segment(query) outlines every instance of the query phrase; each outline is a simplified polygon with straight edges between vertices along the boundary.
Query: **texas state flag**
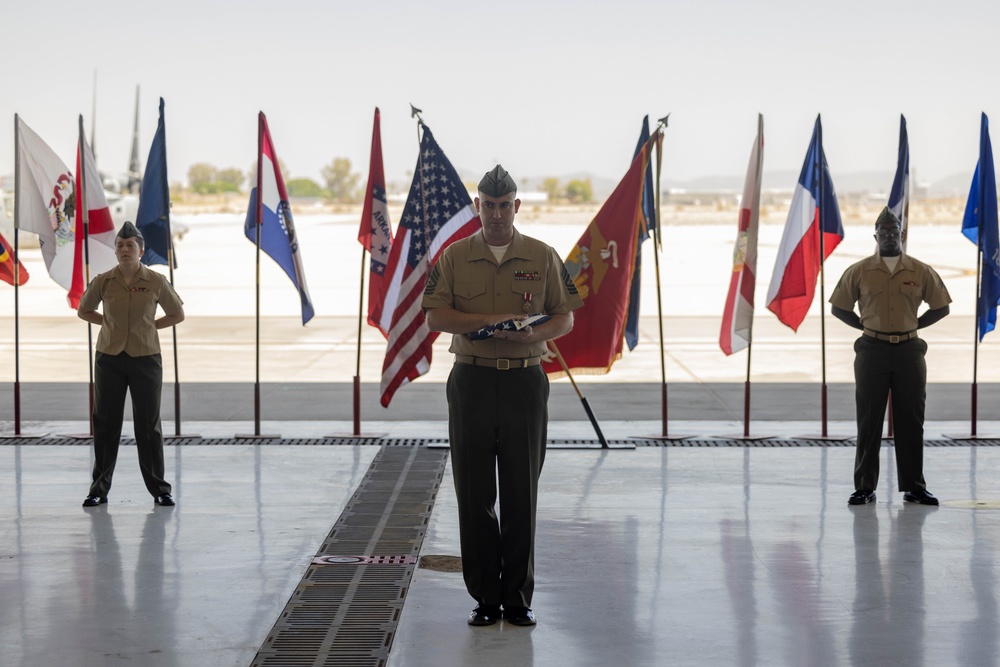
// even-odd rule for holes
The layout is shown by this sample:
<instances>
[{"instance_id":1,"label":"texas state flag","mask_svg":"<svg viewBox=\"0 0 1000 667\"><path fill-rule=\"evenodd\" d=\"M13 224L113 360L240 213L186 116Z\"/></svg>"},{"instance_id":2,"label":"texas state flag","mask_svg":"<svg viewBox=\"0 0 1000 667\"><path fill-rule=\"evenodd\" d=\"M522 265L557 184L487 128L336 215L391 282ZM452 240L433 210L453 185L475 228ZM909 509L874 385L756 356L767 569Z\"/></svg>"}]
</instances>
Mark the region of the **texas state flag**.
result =
<instances>
[{"instance_id":1,"label":"texas state flag","mask_svg":"<svg viewBox=\"0 0 1000 667\"><path fill-rule=\"evenodd\" d=\"M252 189L245 224L245 234L250 241L256 243L258 225L261 231L260 248L276 261L292 281L300 295L303 326L313 317L314 313L305 278L299 244L285 186L264 114L259 113L259 129L258 182L263 194L258 201L258 186Z\"/></svg>"},{"instance_id":2,"label":"texas state flag","mask_svg":"<svg viewBox=\"0 0 1000 667\"><path fill-rule=\"evenodd\" d=\"M767 297L767 308L776 314L780 321L795 330L801 325L813 300L818 276L823 262L832 253L844 236L844 232L831 176L822 146L821 118L817 116L811 141L798 181L780 245Z\"/></svg>"}]
</instances>

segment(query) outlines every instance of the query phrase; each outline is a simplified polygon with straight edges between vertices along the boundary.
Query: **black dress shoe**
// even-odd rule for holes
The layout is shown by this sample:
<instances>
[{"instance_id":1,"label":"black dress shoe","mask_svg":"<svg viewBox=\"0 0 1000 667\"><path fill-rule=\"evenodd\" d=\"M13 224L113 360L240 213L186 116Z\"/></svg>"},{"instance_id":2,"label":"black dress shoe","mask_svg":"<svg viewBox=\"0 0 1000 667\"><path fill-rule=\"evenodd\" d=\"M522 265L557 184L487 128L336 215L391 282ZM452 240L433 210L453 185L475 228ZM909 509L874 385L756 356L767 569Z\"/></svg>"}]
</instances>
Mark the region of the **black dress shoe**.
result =
<instances>
[{"instance_id":1,"label":"black dress shoe","mask_svg":"<svg viewBox=\"0 0 1000 667\"><path fill-rule=\"evenodd\" d=\"M85 499L82 504L83 507L94 507L108 502L108 498L94 495L88 495Z\"/></svg>"},{"instance_id":2,"label":"black dress shoe","mask_svg":"<svg viewBox=\"0 0 1000 667\"><path fill-rule=\"evenodd\" d=\"M468 625L473 626L487 626L495 624L499 619L501 615L501 611L499 607L484 606L480 605L475 608L470 614L468 621Z\"/></svg>"},{"instance_id":3,"label":"black dress shoe","mask_svg":"<svg viewBox=\"0 0 1000 667\"><path fill-rule=\"evenodd\" d=\"M165 494L156 497L155 501L157 505L164 506L174 506L175 502L171 494Z\"/></svg>"},{"instance_id":4,"label":"black dress shoe","mask_svg":"<svg viewBox=\"0 0 1000 667\"><path fill-rule=\"evenodd\" d=\"M522 607L509 607L504 609L503 613L505 621L517 626L533 626L537 624L533 612L530 608Z\"/></svg>"},{"instance_id":5,"label":"black dress shoe","mask_svg":"<svg viewBox=\"0 0 1000 667\"><path fill-rule=\"evenodd\" d=\"M933 506L938 506L940 501L925 489L918 489L913 491L908 491L904 493L903 498L904 502L918 503L919 504Z\"/></svg>"},{"instance_id":6,"label":"black dress shoe","mask_svg":"<svg viewBox=\"0 0 1000 667\"><path fill-rule=\"evenodd\" d=\"M850 497L848 501L848 505L862 505L874 502L876 501L876 495L874 490L856 490Z\"/></svg>"}]
</instances>

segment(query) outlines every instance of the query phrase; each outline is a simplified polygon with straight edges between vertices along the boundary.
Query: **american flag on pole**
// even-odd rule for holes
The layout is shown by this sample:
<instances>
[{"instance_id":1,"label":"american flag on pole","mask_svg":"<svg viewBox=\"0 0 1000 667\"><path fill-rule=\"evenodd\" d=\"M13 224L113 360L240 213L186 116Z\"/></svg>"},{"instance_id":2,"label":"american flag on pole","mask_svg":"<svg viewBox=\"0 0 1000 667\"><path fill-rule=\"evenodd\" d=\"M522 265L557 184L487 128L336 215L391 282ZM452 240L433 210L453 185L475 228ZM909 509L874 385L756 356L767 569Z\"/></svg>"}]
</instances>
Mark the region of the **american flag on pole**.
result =
<instances>
[{"instance_id":1,"label":"american flag on pole","mask_svg":"<svg viewBox=\"0 0 1000 667\"><path fill-rule=\"evenodd\" d=\"M381 404L387 408L398 388L429 371L433 343L439 333L429 331L420 303L429 271L444 249L453 242L478 232L480 225L469 194L454 168L438 146L429 128L423 124L423 136L414 176L387 263L381 327L389 332L381 382Z\"/></svg>"}]
</instances>

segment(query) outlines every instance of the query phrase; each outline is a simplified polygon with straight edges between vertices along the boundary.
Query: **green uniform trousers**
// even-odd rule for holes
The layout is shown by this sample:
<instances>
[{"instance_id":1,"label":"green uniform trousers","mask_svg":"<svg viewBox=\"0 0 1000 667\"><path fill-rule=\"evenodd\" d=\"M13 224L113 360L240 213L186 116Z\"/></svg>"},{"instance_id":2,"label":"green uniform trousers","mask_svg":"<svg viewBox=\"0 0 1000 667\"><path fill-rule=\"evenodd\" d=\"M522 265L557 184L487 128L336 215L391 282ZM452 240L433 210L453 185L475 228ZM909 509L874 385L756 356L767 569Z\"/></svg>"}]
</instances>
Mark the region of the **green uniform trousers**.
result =
<instances>
[{"instance_id":1,"label":"green uniform trousers","mask_svg":"<svg viewBox=\"0 0 1000 667\"><path fill-rule=\"evenodd\" d=\"M110 489L117 459L123 423L126 392L131 392L135 435L141 474L147 489L153 497L171 493L171 485L165 481L163 446L160 418L160 406L162 386L162 363L160 354L132 357L124 353L113 355L97 352L95 363L95 400L93 417L95 462L90 495L106 497Z\"/></svg>"},{"instance_id":2,"label":"green uniform trousers","mask_svg":"<svg viewBox=\"0 0 1000 667\"><path fill-rule=\"evenodd\" d=\"M879 474L879 453L888 395L891 388L894 425L894 449L900 491L913 491L927 488L922 474L923 454L923 430L926 394L926 342L918 338L895 344L862 335L854 344L856 355L854 366L856 382L856 398L858 431L854 480L856 490L876 490Z\"/></svg>"},{"instance_id":3,"label":"green uniform trousers","mask_svg":"<svg viewBox=\"0 0 1000 667\"><path fill-rule=\"evenodd\" d=\"M455 364L447 382L451 456L458 507L463 573L468 592L481 606L530 607L534 586L534 543L537 484L544 460L547 437L549 382L540 366L502 371L487 367ZM496 511L498 480L499 484L499 519Z\"/></svg>"}]
</instances>

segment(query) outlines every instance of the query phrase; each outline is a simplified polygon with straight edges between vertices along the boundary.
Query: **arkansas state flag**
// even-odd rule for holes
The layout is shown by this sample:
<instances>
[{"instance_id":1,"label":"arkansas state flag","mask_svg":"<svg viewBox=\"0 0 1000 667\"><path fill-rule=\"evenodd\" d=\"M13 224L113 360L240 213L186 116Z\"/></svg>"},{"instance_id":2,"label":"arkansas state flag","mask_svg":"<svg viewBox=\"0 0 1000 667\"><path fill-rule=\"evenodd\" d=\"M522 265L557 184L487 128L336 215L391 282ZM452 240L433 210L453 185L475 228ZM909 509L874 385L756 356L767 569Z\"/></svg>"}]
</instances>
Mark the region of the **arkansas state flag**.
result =
<instances>
[{"instance_id":1,"label":"arkansas state flag","mask_svg":"<svg viewBox=\"0 0 1000 667\"><path fill-rule=\"evenodd\" d=\"M0 234L0 279L11 285L15 285L15 268L17 275L17 286L25 284L29 278L28 273L21 262L17 261L15 266L14 254L12 248L4 237Z\"/></svg>"},{"instance_id":2,"label":"arkansas state flag","mask_svg":"<svg viewBox=\"0 0 1000 667\"><path fill-rule=\"evenodd\" d=\"M733 256L733 269L722 322L720 337L720 347L726 355L730 355L749 346L751 342L753 320L760 194L764 144L763 131L763 116L758 114L758 132L750 157L740 209L738 233Z\"/></svg>"},{"instance_id":3,"label":"arkansas state flag","mask_svg":"<svg viewBox=\"0 0 1000 667\"><path fill-rule=\"evenodd\" d=\"M369 179L365 191L365 197L358 240L370 254L370 263L368 309L367 322L376 327L388 338L388 330L381 323L385 288L384 283L387 264L393 240L391 227L388 215L380 134L380 110L375 108L370 163Z\"/></svg>"},{"instance_id":4,"label":"arkansas state flag","mask_svg":"<svg viewBox=\"0 0 1000 667\"><path fill-rule=\"evenodd\" d=\"M89 278L112 269L118 264L114 251L116 232L92 150L81 130L78 146L75 191L84 194L82 201L87 210L86 220L82 214L81 198L77 197L77 209L74 218L74 257L72 281L68 294L68 302L76 310ZM87 223L86 233L84 229L85 219ZM83 165L81 169L81 155Z\"/></svg>"},{"instance_id":5,"label":"arkansas state flag","mask_svg":"<svg viewBox=\"0 0 1000 667\"><path fill-rule=\"evenodd\" d=\"M637 153L629 170L599 211L565 261L566 268L585 305L574 313L574 328L558 340L558 347L568 368L591 374L607 374L612 364L622 355L625 322L629 306L629 297L641 224L643 220L642 204L643 188L650 144L646 143ZM543 368L552 378L566 375L554 354L549 354L543 360Z\"/></svg>"},{"instance_id":6,"label":"arkansas state flag","mask_svg":"<svg viewBox=\"0 0 1000 667\"><path fill-rule=\"evenodd\" d=\"M822 146L822 127L818 115L804 164L797 183L791 207L779 248L767 298L767 308L775 313L780 321L795 330L801 325L813 301L817 279L823 262L832 253L844 236L844 232L831 176ZM820 252L821 230L823 246L822 258Z\"/></svg>"},{"instance_id":7,"label":"arkansas state flag","mask_svg":"<svg viewBox=\"0 0 1000 667\"><path fill-rule=\"evenodd\" d=\"M260 248L278 263L292 281L299 293L301 302L302 322L304 326L315 314L306 283L298 239L295 229L285 186L264 114L259 112L259 125L258 186L252 189L245 224L245 236L256 245L258 225L261 231ZM259 198L258 188L264 192Z\"/></svg>"}]
</instances>

